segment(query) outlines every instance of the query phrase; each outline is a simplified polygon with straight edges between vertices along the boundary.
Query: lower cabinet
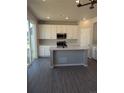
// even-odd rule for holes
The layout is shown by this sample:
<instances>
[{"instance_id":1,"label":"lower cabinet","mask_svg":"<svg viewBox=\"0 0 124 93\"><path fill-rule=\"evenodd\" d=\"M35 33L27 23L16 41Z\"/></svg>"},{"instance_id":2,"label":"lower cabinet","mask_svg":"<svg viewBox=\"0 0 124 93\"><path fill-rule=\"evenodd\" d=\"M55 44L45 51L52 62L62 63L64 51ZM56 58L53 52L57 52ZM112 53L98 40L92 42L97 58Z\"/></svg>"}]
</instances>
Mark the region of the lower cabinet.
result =
<instances>
[{"instance_id":1,"label":"lower cabinet","mask_svg":"<svg viewBox=\"0 0 124 93\"><path fill-rule=\"evenodd\" d=\"M49 51L50 47L44 47L44 56L50 56L50 49Z\"/></svg>"},{"instance_id":2,"label":"lower cabinet","mask_svg":"<svg viewBox=\"0 0 124 93\"><path fill-rule=\"evenodd\" d=\"M51 46L39 46L39 56L42 57L50 57L50 47L53 47Z\"/></svg>"},{"instance_id":3,"label":"lower cabinet","mask_svg":"<svg viewBox=\"0 0 124 93\"><path fill-rule=\"evenodd\" d=\"M50 55L49 46L40 46L39 49L39 56L42 57L49 57Z\"/></svg>"},{"instance_id":4,"label":"lower cabinet","mask_svg":"<svg viewBox=\"0 0 124 93\"><path fill-rule=\"evenodd\" d=\"M39 55L40 57L44 56L45 52L44 54L44 48L40 46L39 49Z\"/></svg>"}]
</instances>

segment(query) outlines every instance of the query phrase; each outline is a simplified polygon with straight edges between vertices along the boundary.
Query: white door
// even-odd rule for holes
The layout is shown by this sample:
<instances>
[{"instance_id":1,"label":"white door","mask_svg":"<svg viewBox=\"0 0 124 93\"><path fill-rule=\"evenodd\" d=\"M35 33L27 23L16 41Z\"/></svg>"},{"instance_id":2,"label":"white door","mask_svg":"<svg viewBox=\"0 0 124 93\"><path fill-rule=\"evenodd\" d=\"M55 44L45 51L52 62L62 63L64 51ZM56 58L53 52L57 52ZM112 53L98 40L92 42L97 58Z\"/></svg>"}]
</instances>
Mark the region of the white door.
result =
<instances>
[{"instance_id":1,"label":"white door","mask_svg":"<svg viewBox=\"0 0 124 93\"><path fill-rule=\"evenodd\" d=\"M91 28L84 28L86 29L81 29L80 40L80 46L85 47L83 48L88 48L88 57L91 57Z\"/></svg>"},{"instance_id":2,"label":"white door","mask_svg":"<svg viewBox=\"0 0 124 93\"><path fill-rule=\"evenodd\" d=\"M89 48L90 44L91 39L90 41L91 37L91 29L89 28L84 28L86 29L81 29L80 39L80 43L82 47L84 47Z\"/></svg>"}]
</instances>

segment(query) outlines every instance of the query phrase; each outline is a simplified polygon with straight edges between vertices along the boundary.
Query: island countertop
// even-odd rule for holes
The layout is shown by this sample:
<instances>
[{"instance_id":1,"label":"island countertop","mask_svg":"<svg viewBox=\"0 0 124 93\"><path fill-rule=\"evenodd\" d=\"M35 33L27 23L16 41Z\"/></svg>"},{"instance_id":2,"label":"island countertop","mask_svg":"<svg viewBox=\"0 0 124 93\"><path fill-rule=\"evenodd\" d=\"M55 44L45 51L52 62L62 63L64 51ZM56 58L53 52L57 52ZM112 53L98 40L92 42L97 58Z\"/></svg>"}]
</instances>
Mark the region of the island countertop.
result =
<instances>
[{"instance_id":1,"label":"island countertop","mask_svg":"<svg viewBox=\"0 0 124 93\"><path fill-rule=\"evenodd\" d=\"M77 46L71 46L63 48L61 47L51 47L50 49L51 51L62 50L88 50L88 48Z\"/></svg>"}]
</instances>

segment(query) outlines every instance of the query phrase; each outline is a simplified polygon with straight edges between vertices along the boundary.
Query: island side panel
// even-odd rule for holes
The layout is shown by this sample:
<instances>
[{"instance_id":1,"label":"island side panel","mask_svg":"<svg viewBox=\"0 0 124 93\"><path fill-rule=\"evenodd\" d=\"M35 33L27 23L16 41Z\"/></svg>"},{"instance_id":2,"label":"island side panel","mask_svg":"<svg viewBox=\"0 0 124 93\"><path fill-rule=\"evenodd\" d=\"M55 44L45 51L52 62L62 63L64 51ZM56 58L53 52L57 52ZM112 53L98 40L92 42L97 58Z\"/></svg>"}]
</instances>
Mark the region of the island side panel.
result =
<instances>
[{"instance_id":1,"label":"island side panel","mask_svg":"<svg viewBox=\"0 0 124 93\"><path fill-rule=\"evenodd\" d=\"M88 50L84 50L83 55L83 62L85 67L89 66L88 65Z\"/></svg>"},{"instance_id":2,"label":"island side panel","mask_svg":"<svg viewBox=\"0 0 124 93\"><path fill-rule=\"evenodd\" d=\"M52 50L50 50L50 60L51 68L54 68L54 51Z\"/></svg>"},{"instance_id":3,"label":"island side panel","mask_svg":"<svg viewBox=\"0 0 124 93\"><path fill-rule=\"evenodd\" d=\"M57 65L61 66L64 65L64 66L68 65L66 66L71 65L85 65L85 62L83 62L87 60L84 60L85 56L84 58L85 54L84 56L85 51L83 50L56 50L55 52L57 53L54 53L54 63L57 67Z\"/></svg>"}]
</instances>

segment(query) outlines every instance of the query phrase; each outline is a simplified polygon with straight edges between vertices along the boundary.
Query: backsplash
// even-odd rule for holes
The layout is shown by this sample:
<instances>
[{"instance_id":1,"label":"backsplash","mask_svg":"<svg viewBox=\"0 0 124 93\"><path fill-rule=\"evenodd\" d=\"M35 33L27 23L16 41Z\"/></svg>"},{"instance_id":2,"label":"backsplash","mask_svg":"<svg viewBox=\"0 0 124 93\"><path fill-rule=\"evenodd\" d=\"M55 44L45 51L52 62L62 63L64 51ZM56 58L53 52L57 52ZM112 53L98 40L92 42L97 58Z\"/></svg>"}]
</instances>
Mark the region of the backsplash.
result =
<instances>
[{"instance_id":1,"label":"backsplash","mask_svg":"<svg viewBox=\"0 0 124 93\"><path fill-rule=\"evenodd\" d=\"M53 39L40 39L39 41L39 45L56 45L56 42L61 40ZM75 45L79 45L79 43L77 39L65 39L65 41L66 41L68 46Z\"/></svg>"}]
</instances>

